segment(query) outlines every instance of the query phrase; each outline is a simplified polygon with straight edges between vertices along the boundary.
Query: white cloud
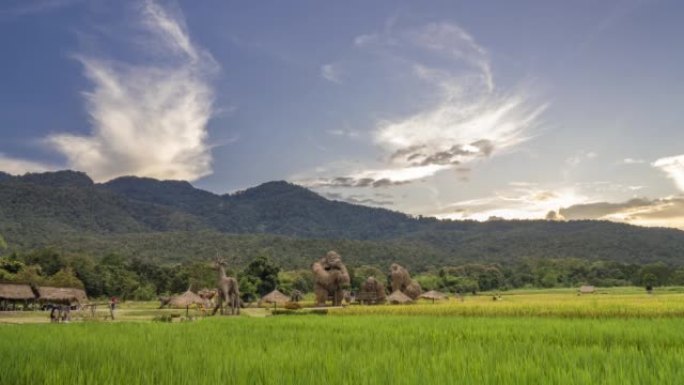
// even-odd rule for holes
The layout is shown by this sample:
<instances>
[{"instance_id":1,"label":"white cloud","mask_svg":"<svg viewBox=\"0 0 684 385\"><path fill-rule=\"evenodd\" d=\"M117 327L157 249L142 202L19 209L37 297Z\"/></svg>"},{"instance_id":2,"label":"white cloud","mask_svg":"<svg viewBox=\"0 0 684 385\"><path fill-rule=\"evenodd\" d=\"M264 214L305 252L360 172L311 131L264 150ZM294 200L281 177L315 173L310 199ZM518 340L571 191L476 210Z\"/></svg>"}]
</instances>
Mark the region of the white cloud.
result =
<instances>
[{"instance_id":1,"label":"white cloud","mask_svg":"<svg viewBox=\"0 0 684 385\"><path fill-rule=\"evenodd\" d=\"M85 56L78 57L84 67L86 76L94 83L94 90L84 93L93 127L89 135L56 134L49 137L46 141L67 157L69 167L87 172L95 180L106 180L124 175L134 175L168 179L194 180L212 172L210 148L206 142L207 136L206 126L212 115L213 92L206 76L216 68L210 54L193 44L181 19L174 18L163 8L151 1L147 1L142 8L141 15L143 24L156 39L157 46L166 51L161 65L155 66L133 66Z\"/></svg>"},{"instance_id":2,"label":"white cloud","mask_svg":"<svg viewBox=\"0 0 684 385\"><path fill-rule=\"evenodd\" d=\"M34 0L32 1L21 1L15 2L16 5L12 7L0 9L0 19L7 17L17 17L37 14L49 12L57 10L74 5L81 2L83 0Z\"/></svg>"},{"instance_id":3,"label":"white cloud","mask_svg":"<svg viewBox=\"0 0 684 385\"><path fill-rule=\"evenodd\" d=\"M678 155L680 156L675 156L663 158L656 160L653 164L653 166L660 169L667 174L668 177L674 181L677 186L680 190L684 191L684 155Z\"/></svg>"},{"instance_id":4,"label":"white cloud","mask_svg":"<svg viewBox=\"0 0 684 385\"><path fill-rule=\"evenodd\" d=\"M574 155L566 159L565 163L571 167L575 167L587 160L591 160L597 157L598 155L597 153L590 151L579 151Z\"/></svg>"},{"instance_id":5,"label":"white cloud","mask_svg":"<svg viewBox=\"0 0 684 385\"><path fill-rule=\"evenodd\" d=\"M57 169L55 166L43 163L33 161L29 161L10 157L0 153L0 171L2 171L14 175L20 175L32 172L40 172L49 171Z\"/></svg>"},{"instance_id":6,"label":"white cloud","mask_svg":"<svg viewBox=\"0 0 684 385\"><path fill-rule=\"evenodd\" d=\"M396 70L395 64L400 63L407 72L396 77L410 77L424 85L424 89L416 89L416 101L423 101L419 95L429 95L432 102L417 112L379 121L371 134L375 145L383 152L384 164L349 170L344 176L319 179L303 183L314 186L335 186L374 187L408 183L430 177L441 171L462 168L464 164L507 152L534 136L534 131L545 105L532 105L528 92L522 89L514 92L496 91L488 53L463 29L452 23L434 23L400 32L392 22L380 33L358 36L354 42L357 47L377 53L374 57L386 60L387 67Z\"/></svg>"},{"instance_id":7,"label":"white cloud","mask_svg":"<svg viewBox=\"0 0 684 385\"><path fill-rule=\"evenodd\" d=\"M628 158L624 158L626 159L623 159L622 163L627 165L642 164L646 163L646 161L642 159Z\"/></svg>"},{"instance_id":8,"label":"white cloud","mask_svg":"<svg viewBox=\"0 0 684 385\"><path fill-rule=\"evenodd\" d=\"M487 51L475 41L473 37L463 29L457 25L452 23L431 23L425 27L411 33L411 37L415 44L438 53L448 55L456 61L460 61L465 62L477 68L480 76L490 92L494 89L494 82L490 62Z\"/></svg>"},{"instance_id":9,"label":"white cloud","mask_svg":"<svg viewBox=\"0 0 684 385\"><path fill-rule=\"evenodd\" d=\"M334 64L326 64L321 67L320 73L322 77L327 80L334 83L341 84L342 82L342 75L340 70L338 66Z\"/></svg>"},{"instance_id":10,"label":"white cloud","mask_svg":"<svg viewBox=\"0 0 684 385\"><path fill-rule=\"evenodd\" d=\"M508 219L545 219L551 211L556 212L562 208L585 202L587 198L572 188L552 189L530 188L521 187L507 191L496 193L494 196L454 203L435 216L445 219L469 219L483 221L493 217Z\"/></svg>"},{"instance_id":11,"label":"white cloud","mask_svg":"<svg viewBox=\"0 0 684 385\"><path fill-rule=\"evenodd\" d=\"M358 138L361 134L357 131L351 130L338 129L335 129L331 130L327 130L326 132L330 135L336 136L345 137L352 139Z\"/></svg>"},{"instance_id":12,"label":"white cloud","mask_svg":"<svg viewBox=\"0 0 684 385\"><path fill-rule=\"evenodd\" d=\"M673 196L658 199L636 198L628 201L616 203L604 202L601 201L578 204L566 207L560 210L560 214L568 219L582 219L605 220L628 223L636 225L645 226L673 227L684 228L684 197L680 196Z\"/></svg>"}]
</instances>

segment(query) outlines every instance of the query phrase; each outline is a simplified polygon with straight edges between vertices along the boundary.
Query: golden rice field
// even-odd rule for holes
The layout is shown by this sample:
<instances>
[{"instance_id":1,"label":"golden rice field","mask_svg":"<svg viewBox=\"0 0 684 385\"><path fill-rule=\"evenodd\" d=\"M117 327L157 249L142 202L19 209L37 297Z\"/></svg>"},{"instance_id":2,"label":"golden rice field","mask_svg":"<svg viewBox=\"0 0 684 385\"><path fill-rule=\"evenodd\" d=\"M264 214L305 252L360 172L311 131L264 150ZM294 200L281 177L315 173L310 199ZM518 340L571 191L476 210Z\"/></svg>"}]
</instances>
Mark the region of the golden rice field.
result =
<instances>
[{"instance_id":1,"label":"golden rice field","mask_svg":"<svg viewBox=\"0 0 684 385\"><path fill-rule=\"evenodd\" d=\"M684 317L684 292L668 292L649 295L642 291L634 292L605 291L594 294L579 295L566 290L558 292L524 292L502 293L500 300L492 300L493 295L465 296L462 301L452 298L432 303L422 299L417 304L402 306L391 305L377 306L355 306L332 310L333 314L346 315L421 315L444 316L476 316L480 317L499 316L528 317L566 317L589 318L615 317L624 318Z\"/></svg>"}]
</instances>

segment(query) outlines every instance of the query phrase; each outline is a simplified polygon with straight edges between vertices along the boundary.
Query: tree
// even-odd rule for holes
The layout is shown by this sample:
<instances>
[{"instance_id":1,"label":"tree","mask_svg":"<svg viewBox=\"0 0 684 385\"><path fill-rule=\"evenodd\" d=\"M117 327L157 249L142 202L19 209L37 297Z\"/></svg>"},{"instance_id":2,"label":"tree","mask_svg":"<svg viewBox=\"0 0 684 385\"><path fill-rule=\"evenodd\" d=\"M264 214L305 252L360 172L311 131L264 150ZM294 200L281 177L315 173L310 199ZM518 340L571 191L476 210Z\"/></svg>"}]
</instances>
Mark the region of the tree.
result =
<instances>
[{"instance_id":1,"label":"tree","mask_svg":"<svg viewBox=\"0 0 684 385\"><path fill-rule=\"evenodd\" d=\"M75 254L68 257L68 264L73 270L75 275L83 284L87 295L93 297L98 297L103 295L103 286L97 270L97 265L95 259L89 256L80 254Z\"/></svg>"},{"instance_id":2,"label":"tree","mask_svg":"<svg viewBox=\"0 0 684 385\"><path fill-rule=\"evenodd\" d=\"M439 286L441 286L441 281L439 276L432 274L428 273L424 273L416 276L414 278L420 285L422 289L427 291L432 290L438 290L443 289Z\"/></svg>"},{"instance_id":3,"label":"tree","mask_svg":"<svg viewBox=\"0 0 684 385\"><path fill-rule=\"evenodd\" d=\"M651 286L661 286L666 285L669 281L672 273L672 269L668 266L663 263L658 263L648 264L643 266L640 271L641 280L643 285L647 285L650 283ZM647 284L647 276L649 282Z\"/></svg>"},{"instance_id":4,"label":"tree","mask_svg":"<svg viewBox=\"0 0 684 385\"><path fill-rule=\"evenodd\" d=\"M652 273L645 273L642 277L642 283L649 291L652 287L657 285L658 281L657 277Z\"/></svg>"},{"instance_id":5,"label":"tree","mask_svg":"<svg viewBox=\"0 0 684 385\"><path fill-rule=\"evenodd\" d=\"M0 236L0 255L1 255L3 251L7 248L7 244L5 240L2 235L1 233Z\"/></svg>"},{"instance_id":6,"label":"tree","mask_svg":"<svg viewBox=\"0 0 684 385\"><path fill-rule=\"evenodd\" d=\"M27 265L39 265L43 274L50 276L56 273L67 266L67 263L65 259L61 254L50 248L44 248L32 252L23 256L24 263Z\"/></svg>"},{"instance_id":7,"label":"tree","mask_svg":"<svg viewBox=\"0 0 684 385\"><path fill-rule=\"evenodd\" d=\"M15 274L15 281L18 282L37 285L44 285L45 279L41 273L41 267L36 265L31 265L25 267Z\"/></svg>"},{"instance_id":8,"label":"tree","mask_svg":"<svg viewBox=\"0 0 684 385\"><path fill-rule=\"evenodd\" d=\"M66 267L46 279L46 283L52 286L59 287L84 288L84 284L77 278L72 268Z\"/></svg>"},{"instance_id":9,"label":"tree","mask_svg":"<svg viewBox=\"0 0 684 385\"><path fill-rule=\"evenodd\" d=\"M351 282L351 287L356 289L360 289L361 285L370 277L374 277L381 282L387 273L386 273L381 270L376 266L372 265L363 265L354 269L350 269L350 273L352 273Z\"/></svg>"},{"instance_id":10,"label":"tree","mask_svg":"<svg viewBox=\"0 0 684 385\"><path fill-rule=\"evenodd\" d=\"M258 298L258 293L257 288L261 283L259 279L255 277L242 274L238 277L238 282L240 290L240 296L243 301L248 302L252 302Z\"/></svg>"},{"instance_id":11,"label":"tree","mask_svg":"<svg viewBox=\"0 0 684 385\"><path fill-rule=\"evenodd\" d=\"M24 268L25 264L17 259L11 257L0 257L0 269L12 274L15 274Z\"/></svg>"},{"instance_id":12,"label":"tree","mask_svg":"<svg viewBox=\"0 0 684 385\"><path fill-rule=\"evenodd\" d=\"M240 276L255 278L259 281L252 280L252 282L256 283L256 291L259 296L262 296L274 290L279 284L278 274L280 270L280 268L268 258L264 256L259 256L250 263Z\"/></svg>"},{"instance_id":13,"label":"tree","mask_svg":"<svg viewBox=\"0 0 684 385\"><path fill-rule=\"evenodd\" d=\"M157 294L157 291L153 284L147 284L141 285L137 288L131 293L131 298L135 300L141 300L145 301L154 300Z\"/></svg>"}]
</instances>

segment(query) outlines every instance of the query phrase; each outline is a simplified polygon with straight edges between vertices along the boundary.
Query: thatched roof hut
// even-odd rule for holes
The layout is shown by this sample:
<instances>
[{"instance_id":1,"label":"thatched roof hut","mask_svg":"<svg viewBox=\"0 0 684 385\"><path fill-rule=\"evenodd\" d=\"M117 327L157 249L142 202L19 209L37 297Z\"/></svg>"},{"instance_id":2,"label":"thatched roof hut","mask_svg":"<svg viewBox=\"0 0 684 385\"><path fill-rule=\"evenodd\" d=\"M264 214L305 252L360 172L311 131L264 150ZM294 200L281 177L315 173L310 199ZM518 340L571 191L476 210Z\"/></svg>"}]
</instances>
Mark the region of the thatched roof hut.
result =
<instances>
[{"instance_id":1,"label":"thatched roof hut","mask_svg":"<svg viewBox=\"0 0 684 385\"><path fill-rule=\"evenodd\" d=\"M24 300L31 300L36 298L34 293L29 284L0 283L0 300L7 300L11 301Z\"/></svg>"},{"instance_id":2,"label":"thatched roof hut","mask_svg":"<svg viewBox=\"0 0 684 385\"><path fill-rule=\"evenodd\" d=\"M582 294L588 294L595 293L596 291L595 287L590 285L582 285L578 290L579 293Z\"/></svg>"},{"instance_id":3,"label":"thatched roof hut","mask_svg":"<svg viewBox=\"0 0 684 385\"><path fill-rule=\"evenodd\" d=\"M404 304L413 302L413 299L412 299L408 296L399 290L395 290L394 292L387 297L387 301L393 304Z\"/></svg>"},{"instance_id":4,"label":"thatched roof hut","mask_svg":"<svg viewBox=\"0 0 684 385\"><path fill-rule=\"evenodd\" d=\"M195 304L199 304L204 305L206 301L198 295L193 292L189 289L182 294L172 297L169 303L169 307L180 308L186 308L190 306Z\"/></svg>"},{"instance_id":5,"label":"thatched roof hut","mask_svg":"<svg viewBox=\"0 0 684 385\"><path fill-rule=\"evenodd\" d=\"M63 288L43 286L37 287L38 299L43 302L75 303L83 304L88 302L87 295L83 289L75 288Z\"/></svg>"},{"instance_id":6,"label":"thatched roof hut","mask_svg":"<svg viewBox=\"0 0 684 385\"><path fill-rule=\"evenodd\" d=\"M439 300L446 299L447 295L438 291L432 290L427 292L420 295L420 298L431 300L434 302L435 300Z\"/></svg>"},{"instance_id":7,"label":"thatched roof hut","mask_svg":"<svg viewBox=\"0 0 684 385\"><path fill-rule=\"evenodd\" d=\"M265 295L261 298L260 303L267 303L277 305L279 304L283 305L290 301L290 298L278 290L276 289L271 292Z\"/></svg>"}]
</instances>

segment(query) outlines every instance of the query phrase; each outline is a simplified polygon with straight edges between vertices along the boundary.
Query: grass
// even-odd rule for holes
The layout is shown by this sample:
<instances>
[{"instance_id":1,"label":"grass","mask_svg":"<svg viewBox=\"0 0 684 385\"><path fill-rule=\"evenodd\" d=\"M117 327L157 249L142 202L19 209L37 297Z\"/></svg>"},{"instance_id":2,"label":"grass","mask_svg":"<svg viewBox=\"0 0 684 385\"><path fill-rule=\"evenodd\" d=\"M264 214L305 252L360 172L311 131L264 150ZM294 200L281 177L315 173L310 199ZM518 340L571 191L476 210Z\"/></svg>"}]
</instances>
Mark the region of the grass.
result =
<instances>
[{"instance_id":1,"label":"grass","mask_svg":"<svg viewBox=\"0 0 684 385\"><path fill-rule=\"evenodd\" d=\"M0 323L0 384L247 384L503 384L674 384L684 377L684 334L681 317L684 313L684 293L681 288L667 288L651 296L638 289L608 289L597 294L577 296L573 290L519 291L504 292L502 301L492 301L492 295L466 296L463 302L454 299L436 304L426 302L404 306L356 306L331 310L328 316L313 315L265 317L269 313L261 309L244 309L242 317L209 317L190 322L160 323L148 322L157 315L186 312L182 310L158 310L156 303L124 303L117 311L117 321L38 325L29 323L48 320L45 312L21 312L0 314L0 322L27 323L23 325Z\"/></svg>"},{"instance_id":2,"label":"grass","mask_svg":"<svg viewBox=\"0 0 684 385\"><path fill-rule=\"evenodd\" d=\"M650 295L642 292L630 294L620 293L589 294L579 296L572 292L554 292L548 293L518 292L516 293L503 293L501 300L493 301L491 295L466 296L462 302L456 299L450 299L433 303L421 299L417 304L406 306L353 306L342 309L331 309L332 314L345 315L422 315L445 316L505 316L528 317L601 318L635 318L680 317L684 316L684 293L675 292Z\"/></svg>"},{"instance_id":3,"label":"grass","mask_svg":"<svg viewBox=\"0 0 684 385\"><path fill-rule=\"evenodd\" d=\"M335 317L304 316L260 318L232 317L214 318L192 323L170 324L144 323L77 323L65 325L0 325L0 383L17 384L266 384L511 384L671 384L684 377L684 335L681 331L681 321L674 319L645 319L573 320L553 318L461 318L418 316L377 316Z\"/></svg>"}]
</instances>

